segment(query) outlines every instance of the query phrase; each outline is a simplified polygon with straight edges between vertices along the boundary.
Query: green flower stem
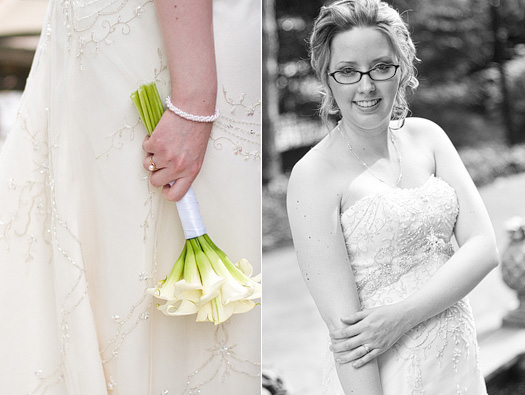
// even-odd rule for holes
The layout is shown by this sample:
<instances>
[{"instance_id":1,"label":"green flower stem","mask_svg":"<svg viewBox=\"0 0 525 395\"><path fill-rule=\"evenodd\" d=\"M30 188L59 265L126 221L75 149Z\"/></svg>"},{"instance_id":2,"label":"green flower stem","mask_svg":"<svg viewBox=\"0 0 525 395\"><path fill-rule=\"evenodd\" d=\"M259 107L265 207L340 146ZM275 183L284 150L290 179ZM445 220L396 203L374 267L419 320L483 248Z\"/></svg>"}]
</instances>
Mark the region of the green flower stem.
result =
<instances>
[{"instance_id":1,"label":"green flower stem","mask_svg":"<svg viewBox=\"0 0 525 395\"><path fill-rule=\"evenodd\" d=\"M155 83L152 83L142 86L136 91L131 94L131 98L136 107L150 137L156 126L160 120L164 111L163 105Z\"/></svg>"},{"instance_id":2,"label":"green flower stem","mask_svg":"<svg viewBox=\"0 0 525 395\"><path fill-rule=\"evenodd\" d=\"M248 283L250 279L246 276L233 264L229 258L220 248L216 246L208 235L204 234L205 235L198 237L204 239L201 243L205 252L208 256L212 255L216 255L218 259L222 262L224 266L227 270L229 274L235 278L235 280L244 285L244 284Z\"/></svg>"},{"instance_id":3,"label":"green flower stem","mask_svg":"<svg viewBox=\"0 0 525 395\"><path fill-rule=\"evenodd\" d=\"M214 298L212 302L212 306L214 310L213 319L216 325L223 322L224 320L221 313L222 309L220 305L220 300L219 302L218 298Z\"/></svg>"},{"instance_id":4,"label":"green flower stem","mask_svg":"<svg viewBox=\"0 0 525 395\"><path fill-rule=\"evenodd\" d=\"M185 244L181 253L179 257L173 266L171 271L166 281L171 282L176 282L180 280L182 278L186 256L187 248L186 244Z\"/></svg>"},{"instance_id":5,"label":"green flower stem","mask_svg":"<svg viewBox=\"0 0 525 395\"><path fill-rule=\"evenodd\" d=\"M138 90L131 94L131 98L136 108L139 113L139 115L142 120L145 118L142 106L141 107L140 100ZM149 131L148 129L148 133L149 135Z\"/></svg>"},{"instance_id":6,"label":"green flower stem","mask_svg":"<svg viewBox=\"0 0 525 395\"><path fill-rule=\"evenodd\" d=\"M154 83L152 84L145 85L143 91L145 100L148 105L150 110L149 115L149 122L154 128L160 119L161 115L162 115L163 109L159 110L157 104L155 100L155 92L156 86Z\"/></svg>"},{"instance_id":7,"label":"green flower stem","mask_svg":"<svg viewBox=\"0 0 525 395\"><path fill-rule=\"evenodd\" d=\"M212 270L213 272L212 266L210 261L206 255L203 251L197 240L195 239L188 239L188 241L192 246L195 253L197 266L203 282L205 278L209 278Z\"/></svg>"},{"instance_id":8,"label":"green flower stem","mask_svg":"<svg viewBox=\"0 0 525 395\"><path fill-rule=\"evenodd\" d=\"M161 102L159 93L155 84L152 84L150 88L150 92L149 96L152 100L152 104L154 109L156 110L155 115L157 122L154 124L158 124L164 112L164 110L163 103Z\"/></svg>"},{"instance_id":9,"label":"green flower stem","mask_svg":"<svg viewBox=\"0 0 525 395\"><path fill-rule=\"evenodd\" d=\"M194 250L192 245L187 240L186 244L187 248L186 256L184 262L184 280L188 283L194 283L199 282L201 285L202 283L197 267L196 259Z\"/></svg>"},{"instance_id":10,"label":"green flower stem","mask_svg":"<svg viewBox=\"0 0 525 395\"><path fill-rule=\"evenodd\" d=\"M219 256L214 249L211 248L204 237L207 234L197 237L202 248L204 252L209 259L213 268L217 274L225 278L232 278L239 283L243 284L245 283L244 278L236 275L240 273L232 273L227 267L227 263L222 260Z\"/></svg>"},{"instance_id":11,"label":"green flower stem","mask_svg":"<svg viewBox=\"0 0 525 395\"><path fill-rule=\"evenodd\" d=\"M145 123L146 128L148 131L149 135L151 135L154 129L154 125L152 125L151 120L151 107L147 99L146 94L144 89L139 89L139 98L141 106L144 110L144 115L146 116L142 119Z\"/></svg>"}]
</instances>

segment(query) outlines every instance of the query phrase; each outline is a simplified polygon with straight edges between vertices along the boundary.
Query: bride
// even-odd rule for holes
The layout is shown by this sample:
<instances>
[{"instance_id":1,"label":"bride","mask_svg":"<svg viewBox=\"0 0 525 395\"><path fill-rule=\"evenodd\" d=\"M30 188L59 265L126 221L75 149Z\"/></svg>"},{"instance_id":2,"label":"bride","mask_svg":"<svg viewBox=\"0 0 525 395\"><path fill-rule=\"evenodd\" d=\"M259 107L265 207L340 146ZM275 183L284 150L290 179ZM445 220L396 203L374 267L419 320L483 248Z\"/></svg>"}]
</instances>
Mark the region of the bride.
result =
<instances>
[{"instance_id":1,"label":"bride","mask_svg":"<svg viewBox=\"0 0 525 395\"><path fill-rule=\"evenodd\" d=\"M185 242L175 204L192 183L209 235L234 261L245 258L260 271L260 115L260 1L214 0L50 0L47 16L17 119L0 154L0 313L4 320L0 332L0 393L76 395L244 394L260 392L260 309L233 317L223 325L195 322L195 316L169 317L162 315L146 291L169 273ZM129 95L141 85L155 81L163 98L170 95L172 104L190 115L209 116L218 106L221 115L214 124L194 122L167 111L152 137L144 140L146 133ZM172 188L164 186L177 179Z\"/></svg>"},{"instance_id":2,"label":"bride","mask_svg":"<svg viewBox=\"0 0 525 395\"><path fill-rule=\"evenodd\" d=\"M347 0L323 7L315 23L311 37L311 63L325 90L320 113L326 121L328 113L337 113L340 119L336 127L296 164L290 178L288 194L288 212L298 260L303 277L330 332L332 357L326 364L323 394L397 395L486 394L485 384L478 366L475 327L466 295L497 265L498 259L492 227L482 200L451 142L440 127L425 119L407 118L406 90L417 86L413 65L415 49L406 26L397 12L385 3L375 0ZM454 252L451 242L453 235L460 248Z\"/></svg>"}]
</instances>

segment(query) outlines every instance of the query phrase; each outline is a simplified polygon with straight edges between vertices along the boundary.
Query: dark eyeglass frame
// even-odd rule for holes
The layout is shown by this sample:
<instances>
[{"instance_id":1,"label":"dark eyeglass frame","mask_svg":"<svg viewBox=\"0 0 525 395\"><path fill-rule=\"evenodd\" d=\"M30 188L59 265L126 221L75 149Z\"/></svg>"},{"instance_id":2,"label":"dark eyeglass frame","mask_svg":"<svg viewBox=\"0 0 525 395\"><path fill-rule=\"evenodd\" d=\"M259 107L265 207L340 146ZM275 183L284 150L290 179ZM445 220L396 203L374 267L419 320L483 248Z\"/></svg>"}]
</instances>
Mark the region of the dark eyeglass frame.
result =
<instances>
[{"instance_id":1,"label":"dark eyeglass frame","mask_svg":"<svg viewBox=\"0 0 525 395\"><path fill-rule=\"evenodd\" d=\"M376 81L386 81L391 79L396 75L398 68L399 70L400 65L392 64L386 64L386 66L393 66L395 69L394 73L391 77L384 79L374 79L370 73L375 70L379 66L376 66L369 70L365 72L362 72L358 70L353 70L356 72L360 74L360 76L358 80L354 82L346 82L346 83L338 81L335 76L337 74L342 72L342 70L338 70L328 74L330 76L338 83L344 85L349 85L359 83L364 75L368 75L371 80Z\"/></svg>"}]
</instances>

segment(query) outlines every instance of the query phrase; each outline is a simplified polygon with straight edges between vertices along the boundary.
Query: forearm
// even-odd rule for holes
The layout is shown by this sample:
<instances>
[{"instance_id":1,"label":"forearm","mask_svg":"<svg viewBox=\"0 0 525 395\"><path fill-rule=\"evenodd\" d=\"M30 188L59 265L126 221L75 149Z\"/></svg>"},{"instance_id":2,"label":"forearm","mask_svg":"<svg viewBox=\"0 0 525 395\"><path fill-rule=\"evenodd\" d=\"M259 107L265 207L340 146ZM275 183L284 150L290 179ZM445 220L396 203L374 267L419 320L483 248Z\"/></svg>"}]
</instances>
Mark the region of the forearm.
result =
<instances>
[{"instance_id":1,"label":"forearm","mask_svg":"<svg viewBox=\"0 0 525 395\"><path fill-rule=\"evenodd\" d=\"M342 329L345 325L340 318L357 311L361 308L353 276L345 272L344 268L350 268L350 263L347 257L343 257L344 266L337 270L335 268L328 273L323 273L318 269L307 265L307 260L302 258L300 243L294 238L301 269L308 288L315 301L321 315L331 333L338 329ZM381 395L382 391L377 360L373 360L365 366L358 369L347 363L340 363L336 361L336 369L341 385L346 395ZM327 251L326 246L318 245L314 241L307 243L315 247L305 255L314 258L313 262L326 262L326 258L316 256L317 251ZM336 359L339 355L335 354L332 356ZM333 277L332 273L339 273ZM311 274L305 275L305 271Z\"/></svg>"},{"instance_id":2,"label":"forearm","mask_svg":"<svg viewBox=\"0 0 525 395\"><path fill-rule=\"evenodd\" d=\"M345 326L340 318L349 314L357 311L361 308L356 288L352 285L354 282L353 276L349 279L342 269L339 275L327 282L323 281L320 275L309 275L309 279L305 279L310 292L315 301L321 315L331 333L338 329L342 329ZM361 395L381 395L382 391L377 360L372 361L364 367L357 369L349 363L338 363L336 359L336 370L342 387L346 395L358 394ZM346 257L345 262L345 267L350 267L350 263ZM319 246L314 250L323 251L327 249ZM338 303L337 300L340 296L346 303ZM330 295L335 289L336 295ZM321 262L324 261L320 258L315 260ZM337 353L332 356L337 359ZM313 256L314 252L307 254ZM298 256L300 256L298 248Z\"/></svg>"},{"instance_id":3,"label":"forearm","mask_svg":"<svg viewBox=\"0 0 525 395\"><path fill-rule=\"evenodd\" d=\"M341 329L345 326L340 318L357 311L361 308L353 277L345 274L344 270L340 270L338 275L325 282L320 274L309 274L305 280L311 294L315 301L321 315L331 333L335 330ZM373 360L365 366L359 369L347 363L336 363L336 370L342 387L346 395L358 394L363 395L381 395L382 391L377 360ZM309 252L308 256L315 256L315 251L326 251L326 246L318 245L314 250ZM347 258L343 258L345 268L351 267ZM324 260L320 257L314 261L321 262ZM310 267L307 272L316 272ZM337 302L340 297L345 303ZM301 249L297 248L299 258ZM337 353L332 356L337 359ZM308 243L315 245L315 241ZM304 275L304 267L302 269Z\"/></svg>"},{"instance_id":4,"label":"forearm","mask_svg":"<svg viewBox=\"0 0 525 395\"><path fill-rule=\"evenodd\" d=\"M217 93L217 82L213 30L213 17L212 0L155 0L159 22L164 41L171 82L171 95L172 101L176 106L189 113L197 115L210 115L214 113Z\"/></svg>"},{"instance_id":5,"label":"forearm","mask_svg":"<svg viewBox=\"0 0 525 395\"><path fill-rule=\"evenodd\" d=\"M482 279L497 265L498 261L497 251L492 237L484 236L475 236L464 244L442 267L425 286L402 302L409 329L430 318L440 313L454 304L464 297L477 286Z\"/></svg>"},{"instance_id":6,"label":"forearm","mask_svg":"<svg viewBox=\"0 0 525 395\"><path fill-rule=\"evenodd\" d=\"M339 379L345 395L383 395L380 379L377 361L375 359L359 369L354 368L351 364L337 364L336 367Z\"/></svg>"}]
</instances>

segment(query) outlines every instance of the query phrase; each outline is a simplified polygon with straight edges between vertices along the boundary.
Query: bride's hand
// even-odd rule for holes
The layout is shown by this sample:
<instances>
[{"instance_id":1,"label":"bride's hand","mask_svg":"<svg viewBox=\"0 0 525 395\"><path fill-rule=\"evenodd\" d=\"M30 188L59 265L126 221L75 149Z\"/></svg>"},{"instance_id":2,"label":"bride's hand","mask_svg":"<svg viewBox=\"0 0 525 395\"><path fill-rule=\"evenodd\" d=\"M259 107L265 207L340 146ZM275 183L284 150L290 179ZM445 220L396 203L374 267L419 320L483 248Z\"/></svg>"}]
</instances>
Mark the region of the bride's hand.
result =
<instances>
[{"instance_id":1,"label":"bride's hand","mask_svg":"<svg viewBox=\"0 0 525 395\"><path fill-rule=\"evenodd\" d=\"M399 304L393 304L375 308L362 310L340 320L346 325L342 328L334 331L330 333L332 343L331 348L338 363L347 363L351 362L355 368L361 367L386 351L404 334L410 329L410 325L405 318L403 310Z\"/></svg>"},{"instance_id":2,"label":"bride's hand","mask_svg":"<svg viewBox=\"0 0 525 395\"><path fill-rule=\"evenodd\" d=\"M162 193L165 198L172 201L177 201L182 198L193 182L200 170L203 162L208 141L212 126L212 123L193 122L182 118L170 111L166 111L152 134L144 139L143 148L147 154L143 162L144 169L148 170L152 160L158 170L151 172L150 181L154 187L163 187ZM175 180L178 181L170 187L169 183Z\"/></svg>"}]
</instances>

